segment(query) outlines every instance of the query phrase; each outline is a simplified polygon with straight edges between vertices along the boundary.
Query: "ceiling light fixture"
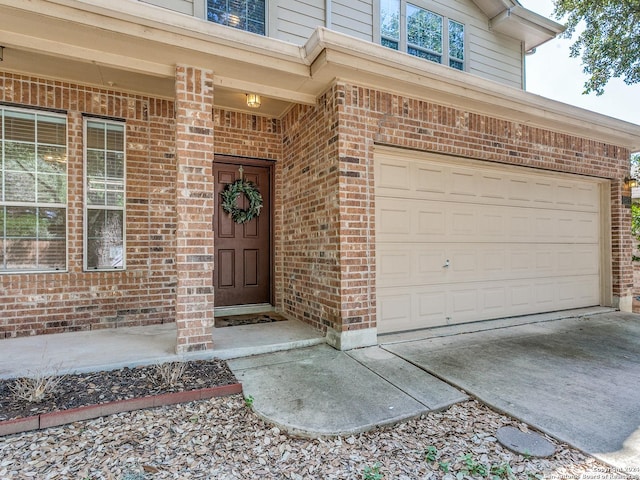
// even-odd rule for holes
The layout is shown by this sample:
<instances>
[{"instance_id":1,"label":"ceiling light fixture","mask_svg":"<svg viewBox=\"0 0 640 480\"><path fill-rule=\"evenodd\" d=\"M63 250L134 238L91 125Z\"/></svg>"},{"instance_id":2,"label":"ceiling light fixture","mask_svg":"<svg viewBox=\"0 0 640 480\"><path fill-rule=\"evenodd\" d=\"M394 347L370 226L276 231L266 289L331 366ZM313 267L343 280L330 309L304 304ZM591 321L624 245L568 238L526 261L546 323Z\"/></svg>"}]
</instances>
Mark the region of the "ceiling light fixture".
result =
<instances>
[{"instance_id":1,"label":"ceiling light fixture","mask_svg":"<svg viewBox=\"0 0 640 480\"><path fill-rule=\"evenodd\" d=\"M261 105L261 99L260 95L253 93L249 93L251 94L246 94L246 98L247 106L251 108L259 108Z\"/></svg>"}]
</instances>

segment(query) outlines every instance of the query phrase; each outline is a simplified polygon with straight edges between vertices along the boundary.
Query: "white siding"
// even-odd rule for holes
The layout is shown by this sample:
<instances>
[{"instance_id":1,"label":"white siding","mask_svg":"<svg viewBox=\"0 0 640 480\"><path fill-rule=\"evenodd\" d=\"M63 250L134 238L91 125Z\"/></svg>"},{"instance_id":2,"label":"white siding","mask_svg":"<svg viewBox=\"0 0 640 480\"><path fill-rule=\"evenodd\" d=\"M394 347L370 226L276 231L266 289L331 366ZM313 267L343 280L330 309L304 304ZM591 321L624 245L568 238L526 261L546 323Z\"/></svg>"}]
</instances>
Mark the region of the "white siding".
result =
<instances>
[{"instance_id":1,"label":"white siding","mask_svg":"<svg viewBox=\"0 0 640 480\"><path fill-rule=\"evenodd\" d=\"M373 41L373 5L372 0L332 0L331 27L335 31L347 34L369 41Z\"/></svg>"},{"instance_id":2,"label":"white siding","mask_svg":"<svg viewBox=\"0 0 640 480\"><path fill-rule=\"evenodd\" d=\"M270 21L270 36L286 41L298 44L304 44L317 26L324 26L325 22L325 17L324 0L278 0L269 3Z\"/></svg>"},{"instance_id":3,"label":"white siding","mask_svg":"<svg viewBox=\"0 0 640 480\"><path fill-rule=\"evenodd\" d=\"M194 15L194 9L193 0L140 0L141 2L146 3L152 4L157 6L169 9L177 12L189 15Z\"/></svg>"},{"instance_id":4,"label":"white siding","mask_svg":"<svg viewBox=\"0 0 640 480\"><path fill-rule=\"evenodd\" d=\"M472 0L410 0L414 4L434 11L464 24L466 31L465 69L470 73L501 83L518 88L522 88L523 73L521 45L519 41L489 30L488 19ZM317 26L326 26L325 0L267 0L268 30L269 36L300 45L304 44ZM379 0L331 0L331 28L336 31L369 41L379 41ZM186 14L204 17L205 0L140 0L145 2Z\"/></svg>"},{"instance_id":5,"label":"white siding","mask_svg":"<svg viewBox=\"0 0 640 480\"><path fill-rule=\"evenodd\" d=\"M518 88L522 88L522 57L520 41L489 31L488 19L471 0L433 0L428 3L434 6L424 6L465 24L466 31L466 71L473 74L504 84Z\"/></svg>"}]
</instances>

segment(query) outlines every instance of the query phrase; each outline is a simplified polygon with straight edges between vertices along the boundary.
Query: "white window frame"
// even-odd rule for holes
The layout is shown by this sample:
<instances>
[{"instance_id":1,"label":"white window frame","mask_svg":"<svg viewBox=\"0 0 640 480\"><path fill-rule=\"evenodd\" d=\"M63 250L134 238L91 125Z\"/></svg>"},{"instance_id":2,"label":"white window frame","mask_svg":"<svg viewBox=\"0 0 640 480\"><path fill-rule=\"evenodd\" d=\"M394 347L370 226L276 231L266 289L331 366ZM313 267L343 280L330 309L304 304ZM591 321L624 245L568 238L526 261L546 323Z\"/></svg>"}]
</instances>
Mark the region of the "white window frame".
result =
<instances>
[{"instance_id":1,"label":"white window frame","mask_svg":"<svg viewBox=\"0 0 640 480\"><path fill-rule=\"evenodd\" d=\"M127 206L126 202L127 182L127 154L126 150L127 140L127 134L126 123L121 120L114 120L85 115L83 119L83 230L83 269L85 272L108 271L122 271L126 270L127 250L127 244L126 240L127 236L126 228L127 224ZM89 189L87 173L87 155L88 145L87 126L89 122L96 123L101 123L105 125L116 125L123 128L123 178L122 182L124 198L123 199L123 205L120 207L104 205L90 205L88 199ZM122 211L122 266L112 267L92 267L88 266L88 259L89 255L88 246L88 230L89 226L88 221L88 210L97 210Z\"/></svg>"},{"instance_id":2,"label":"white window frame","mask_svg":"<svg viewBox=\"0 0 640 480\"><path fill-rule=\"evenodd\" d=\"M194 15L207 21L207 22L216 23L208 20L208 4L207 0L194 0ZM264 10L265 14L264 22L265 30L264 36L269 38L271 29L270 26L271 22L270 13L269 0L265 0ZM238 29L248 33L253 33L246 30ZM228 28L234 28L233 26Z\"/></svg>"},{"instance_id":3,"label":"white window frame","mask_svg":"<svg viewBox=\"0 0 640 480\"><path fill-rule=\"evenodd\" d=\"M6 269L0 264L0 275L13 274L63 273L68 272L69 264L69 202L68 197L69 177L68 173L69 169L69 162L68 158L69 150L69 129L67 114L59 111L51 111L44 109L32 109L8 105L4 105L0 104L0 111L4 112L8 111L38 116L39 115L64 119L66 132L65 147L67 160L65 166L66 190L67 192L64 204L40 202L22 202L6 201L2 193L6 192L4 183L0 192L0 208L11 206L19 207L54 208L64 208L65 212L65 245L64 268L50 269ZM4 158L4 131L2 131L0 137L3 141L0 145L0 159ZM6 230L0 231L0 238L6 239ZM6 176L0 174L0 182L6 182ZM38 145L36 132L36 140L34 144L37 148ZM3 128L4 123L0 121L0 125ZM3 224L0 228L5 228Z\"/></svg>"},{"instance_id":4,"label":"white window frame","mask_svg":"<svg viewBox=\"0 0 640 480\"><path fill-rule=\"evenodd\" d=\"M408 53L408 44L407 40L408 36L407 27L407 4L411 4L417 7L435 14L443 18L443 36L442 40L443 50L440 65L460 71L469 71L468 48L469 41L468 24L464 19L453 16L436 4L422 0L399 0L400 4L400 17L398 51ZM449 54L449 20L463 25L464 31L464 40L463 53L464 57L462 70L450 67L449 62L451 58ZM374 22L375 26L374 33L374 42L378 44L382 44L381 26L381 5L380 0L374 0ZM433 63L438 63L430 60L424 59ZM452 60L460 61L457 58Z\"/></svg>"}]
</instances>

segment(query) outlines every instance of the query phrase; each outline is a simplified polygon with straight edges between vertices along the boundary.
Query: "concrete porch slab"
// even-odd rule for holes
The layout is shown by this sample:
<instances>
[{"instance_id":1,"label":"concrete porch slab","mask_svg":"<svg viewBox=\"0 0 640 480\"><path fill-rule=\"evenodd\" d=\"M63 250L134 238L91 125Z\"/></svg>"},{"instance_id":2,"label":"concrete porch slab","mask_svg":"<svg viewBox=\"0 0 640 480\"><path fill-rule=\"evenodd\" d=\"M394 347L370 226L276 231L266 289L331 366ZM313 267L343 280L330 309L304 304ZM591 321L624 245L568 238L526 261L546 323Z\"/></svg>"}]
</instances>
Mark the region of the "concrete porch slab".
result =
<instances>
[{"instance_id":1,"label":"concrete porch slab","mask_svg":"<svg viewBox=\"0 0 640 480\"><path fill-rule=\"evenodd\" d=\"M322 344L326 341L321 333L300 322L289 320L275 323L219 328L213 330L214 350L179 355L175 354L176 328L174 323L136 327L128 327L5 339L0 342L0 378L13 378L37 373L54 374L79 373L175 361L217 358L226 359Z\"/></svg>"}]
</instances>

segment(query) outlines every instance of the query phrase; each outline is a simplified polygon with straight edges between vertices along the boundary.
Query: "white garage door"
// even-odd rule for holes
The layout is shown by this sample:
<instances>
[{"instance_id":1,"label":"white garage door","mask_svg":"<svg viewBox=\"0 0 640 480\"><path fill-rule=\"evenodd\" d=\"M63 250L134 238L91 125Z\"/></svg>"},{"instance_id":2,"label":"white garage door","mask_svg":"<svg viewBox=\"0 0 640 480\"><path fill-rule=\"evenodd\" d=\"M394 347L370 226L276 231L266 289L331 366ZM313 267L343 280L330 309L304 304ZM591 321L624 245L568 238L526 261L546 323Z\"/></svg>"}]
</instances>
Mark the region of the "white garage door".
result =
<instances>
[{"instance_id":1,"label":"white garage door","mask_svg":"<svg viewBox=\"0 0 640 480\"><path fill-rule=\"evenodd\" d=\"M451 158L384 149L376 151L376 236L378 331L382 333L596 305L600 304L600 186L597 181L580 177L556 175L531 169L483 164Z\"/></svg>"}]
</instances>

